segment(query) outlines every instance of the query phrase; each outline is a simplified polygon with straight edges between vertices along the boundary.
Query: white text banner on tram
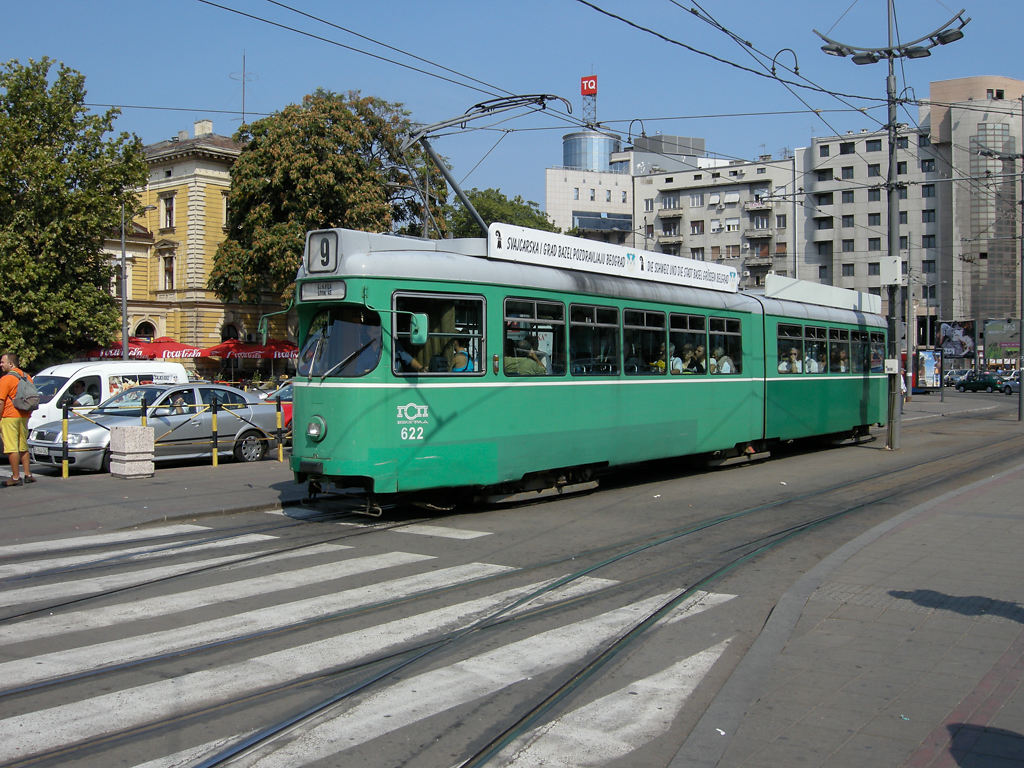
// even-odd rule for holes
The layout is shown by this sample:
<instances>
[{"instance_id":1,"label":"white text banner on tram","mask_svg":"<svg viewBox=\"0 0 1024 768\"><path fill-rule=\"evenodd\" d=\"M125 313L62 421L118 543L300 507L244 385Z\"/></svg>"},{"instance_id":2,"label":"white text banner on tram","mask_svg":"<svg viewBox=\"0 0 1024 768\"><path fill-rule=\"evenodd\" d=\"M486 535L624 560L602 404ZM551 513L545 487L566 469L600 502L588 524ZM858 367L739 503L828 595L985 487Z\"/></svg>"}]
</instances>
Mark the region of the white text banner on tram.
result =
<instances>
[{"instance_id":1,"label":"white text banner on tram","mask_svg":"<svg viewBox=\"0 0 1024 768\"><path fill-rule=\"evenodd\" d=\"M488 257L555 268L577 270L727 292L738 292L739 276L735 269L723 265L646 251L507 224L491 223L488 232Z\"/></svg>"}]
</instances>

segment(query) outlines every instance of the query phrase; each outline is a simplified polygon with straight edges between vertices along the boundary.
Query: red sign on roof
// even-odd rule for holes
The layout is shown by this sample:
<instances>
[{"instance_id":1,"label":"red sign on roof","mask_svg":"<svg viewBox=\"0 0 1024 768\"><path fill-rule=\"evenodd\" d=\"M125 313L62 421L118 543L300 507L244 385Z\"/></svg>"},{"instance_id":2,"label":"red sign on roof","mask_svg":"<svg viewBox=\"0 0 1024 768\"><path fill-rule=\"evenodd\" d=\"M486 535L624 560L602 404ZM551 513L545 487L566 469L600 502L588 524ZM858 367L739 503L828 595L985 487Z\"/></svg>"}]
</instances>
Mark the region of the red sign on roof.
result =
<instances>
[{"instance_id":1,"label":"red sign on roof","mask_svg":"<svg viewBox=\"0 0 1024 768\"><path fill-rule=\"evenodd\" d=\"M581 78L581 95L597 95L597 75L592 75Z\"/></svg>"}]
</instances>

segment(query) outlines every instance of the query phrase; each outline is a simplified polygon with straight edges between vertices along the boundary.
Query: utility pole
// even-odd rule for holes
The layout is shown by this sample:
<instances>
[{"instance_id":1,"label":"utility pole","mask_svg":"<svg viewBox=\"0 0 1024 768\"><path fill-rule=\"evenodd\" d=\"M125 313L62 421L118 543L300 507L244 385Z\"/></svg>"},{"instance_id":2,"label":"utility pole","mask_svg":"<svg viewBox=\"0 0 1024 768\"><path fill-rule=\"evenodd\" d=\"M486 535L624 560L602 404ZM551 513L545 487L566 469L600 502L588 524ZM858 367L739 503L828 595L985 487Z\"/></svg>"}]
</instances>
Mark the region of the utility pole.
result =
<instances>
[{"instance_id":1,"label":"utility pole","mask_svg":"<svg viewBox=\"0 0 1024 768\"><path fill-rule=\"evenodd\" d=\"M889 165L886 180L887 198L888 264L899 263L898 247L899 243L898 191L896 175L897 117L898 98L893 61L898 58L921 58L930 56L931 48L961 39L964 35L962 29L971 19L962 17L966 10L961 11L943 25L929 34L899 46L894 45L895 10L893 0L887 0L888 45L883 48L868 48L848 45L832 40L817 30L813 31L826 43L821 50L830 55L842 57L850 56L854 63L860 65L872 64L886 58L888 65L886 84L888 152ZM887 438L887 447L892 450L899 450L901 427L900 406L900 373L897 331L897 279L888 284L888 308L889 348L887 353L895 362L895 367L890 364L889 385L889 414ZM912 364L908 354L907 366Z\"/></svg>"}]
</instances>

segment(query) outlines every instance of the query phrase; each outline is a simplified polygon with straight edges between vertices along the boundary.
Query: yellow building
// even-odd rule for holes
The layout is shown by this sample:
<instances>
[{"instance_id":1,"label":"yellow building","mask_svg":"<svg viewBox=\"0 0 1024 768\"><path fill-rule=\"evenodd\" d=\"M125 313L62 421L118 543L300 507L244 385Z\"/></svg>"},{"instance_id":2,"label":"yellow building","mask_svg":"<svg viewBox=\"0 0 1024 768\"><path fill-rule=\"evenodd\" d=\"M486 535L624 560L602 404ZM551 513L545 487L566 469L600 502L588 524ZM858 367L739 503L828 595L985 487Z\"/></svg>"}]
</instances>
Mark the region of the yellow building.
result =
<instances>
[{"instance_id":1,"label":"yellow building","mask_svg":"<svg viewBox=\"0 0 1024 768\"><path fill-rule=\"evenodd\" d=\"M257 340L260 315L282 309L281 305L254 305L224 304L207 286L216 250L227 234L227 218L231 168L242 147L229 137L215 134L211 120L196 121L192 137L184 130L173 138L143 147L149 171L148 183L140 192L140 203L148 209L126 228L125 247L128 281L128 335L146 338L167 337L198 347L209 347L226 339ZM120 268L121 244L119 238L108 239L105 246L117 267L114 293L120 297ZM195 367L200 373L212 375L228 368L219 360L197 359ZM271 322L270 337L278 339L290 338L284 314ZM243 371L250 373L255 369L255 361L245 361ZM284 367L279 361L274 371L281 372Z\"/></svg>"}]
</instances>

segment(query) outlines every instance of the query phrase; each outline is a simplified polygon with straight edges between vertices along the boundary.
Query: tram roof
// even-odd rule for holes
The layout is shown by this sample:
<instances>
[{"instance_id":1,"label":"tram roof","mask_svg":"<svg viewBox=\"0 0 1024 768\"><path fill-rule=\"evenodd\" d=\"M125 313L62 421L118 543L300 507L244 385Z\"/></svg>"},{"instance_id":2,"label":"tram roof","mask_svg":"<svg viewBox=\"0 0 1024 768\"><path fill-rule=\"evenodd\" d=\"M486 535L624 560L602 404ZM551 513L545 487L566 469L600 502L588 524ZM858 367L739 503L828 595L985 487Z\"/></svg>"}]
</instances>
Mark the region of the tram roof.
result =
<instances>
[{"instance_id":1,"label":"tram roof","mask_svg":"<svg viewBox=\"0 0 1024 768\"><path fill-rule=\"evenodd\" d=\"M330 277L355 276L426 280L484 285L497 285L652 302L687 305L760 314L776 314L800 320L865 324L885 328L885 320L875 314L788 300L771 298L752 293L719 291L492 259L487 258L487 241L481 237L437 240L337 229L339 240L338 268ZM326 274L307 274L304 261L297 278L328 278Z\"/></svg>"}]
</instances>

